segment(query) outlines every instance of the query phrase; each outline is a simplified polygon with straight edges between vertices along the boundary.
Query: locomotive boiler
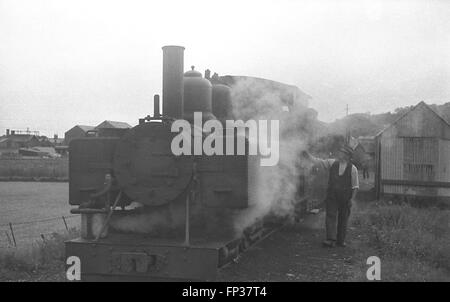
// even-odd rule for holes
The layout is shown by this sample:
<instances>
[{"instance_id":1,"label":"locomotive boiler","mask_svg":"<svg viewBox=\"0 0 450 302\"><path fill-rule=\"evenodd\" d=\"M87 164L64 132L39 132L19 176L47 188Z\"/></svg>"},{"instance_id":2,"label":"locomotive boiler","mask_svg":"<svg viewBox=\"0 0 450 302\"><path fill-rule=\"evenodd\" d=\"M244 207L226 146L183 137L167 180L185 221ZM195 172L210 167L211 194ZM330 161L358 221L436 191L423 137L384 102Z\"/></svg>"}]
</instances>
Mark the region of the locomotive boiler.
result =
<instances>
[{"instance_id":1,"label":"locomotive boiler","mask_svg":"<svg viewBox=\"0 0 450 302\"><path fill-rule=\"evenodd\" d=\"M207 70L205 77L193 68L184 73L184 48L179 46L164 46L163 51L162 115L158 94L154 98L154 115L140 118L137 125L130 129L119 129L115 132L93 133L87 137L71 140L69 148L69 204L76 207L70 212L81 214L81 238L66 242L66 256L76 256L81 259L81 280L214 280L217 270L271 231L278 221L264 217L249 217L248 223L237 226L236 221L245 219L258 204L258 187L257 180L264 168L260 166L260 157L248 154L249 142L246 136L234 131L232 137L225 130L225 120L234 118L231 89L233 78L213 76ZM231 155L206 155L192 150L191 154L174 155L171 144L179 132L173 132L172 126L175 121L182 119L189 122L192 132L183 135L199 135L203 141L209 134L194 125L194 113L202 113L202 122L217 120L224 126L221 138L224 151L231 142L236 150L239 140L245 144L245 153ZM305 198L304 179L296 195Z\"/></svg>"}]
</instances>

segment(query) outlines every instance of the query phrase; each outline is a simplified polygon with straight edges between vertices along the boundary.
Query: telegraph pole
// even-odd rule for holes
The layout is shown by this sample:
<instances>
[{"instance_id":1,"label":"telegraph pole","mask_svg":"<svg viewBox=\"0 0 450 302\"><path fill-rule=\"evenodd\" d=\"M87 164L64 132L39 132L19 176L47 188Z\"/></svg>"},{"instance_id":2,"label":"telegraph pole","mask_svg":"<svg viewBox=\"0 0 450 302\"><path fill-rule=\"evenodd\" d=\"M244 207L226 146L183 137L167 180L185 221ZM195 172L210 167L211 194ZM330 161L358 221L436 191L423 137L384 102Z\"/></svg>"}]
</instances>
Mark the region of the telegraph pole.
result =
<instances>
[{"instance_id":1,"label":"telegraph pole","mask_svg":"<svg viewBox=\"0 0 450 302\"><path fill-rule=\"evenodd\" d=\"M349 115L349 106L350 105L346 104L346 119L347 117L346 126L346 144L348 145L350 142L350 132L348 123L349 123L348 117Z\"/></svg>"}]
</instances>

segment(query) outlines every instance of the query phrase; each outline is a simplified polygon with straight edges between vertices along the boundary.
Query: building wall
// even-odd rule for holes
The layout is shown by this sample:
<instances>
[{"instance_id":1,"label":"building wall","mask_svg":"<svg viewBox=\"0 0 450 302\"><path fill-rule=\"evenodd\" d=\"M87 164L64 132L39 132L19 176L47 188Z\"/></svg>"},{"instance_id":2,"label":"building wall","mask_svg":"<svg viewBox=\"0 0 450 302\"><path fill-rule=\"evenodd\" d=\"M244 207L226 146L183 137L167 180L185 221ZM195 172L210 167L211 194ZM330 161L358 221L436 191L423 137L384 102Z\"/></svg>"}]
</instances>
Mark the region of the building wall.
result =
<instances>
[{"instance_id":1,"label":"building wall","mask_svg":"<svg viewBox=\"0 0 450 302\"><path fill-rule=\"evenodd\" d=\"M376 137L376 155L377 173L375 182L377 193L394 194L424 196L433 196L450 198L450 188L445 187L450 183L450 126L428 107L425 103L421 103L411 111ZM387 180L403 182L404 183L382 183Z\"/></svg>"},{"instance_id":2,"label":"building wall","mask_svg":"<svg viewBox=\"0 0 450 302\"><path fill-rule=\"evenodd\" d=\"M446 140L440 139L439 142L439 159L438 178L437 180L441 182L450 182L450 140ZM441 196L450 196L450 188L439 188L438 191L438 195Z\"/></svg>"},{"instance_id":3,"label":"building wall","mask_svg":"<svg viewBox=\"0 0 450 302\"><path fill-rule=\"evenodd\" d=\"M84 137L86 133L85 133L84 129L83 131L80 127L74 127L66 132L65 131L65 136L64 141L65 139L65 144L68 145L72 139L77 138Z\"/></svg>"},{"instance_id":4,"label":"building wall","mask_svg":"<svg viewBox=\"0 0 450 302\"><path fill-rule=\"evenodd\" d=\"M401 138L396 138L382 137L380 141L381 145L380 163L381 165L381 179L399 180L403 180L403 143ZM382 185L381 189L383 193L394 194L402 194L402 187L398 185Z\"/></svg>"},{"instance_id":5,"label":"building wall","mask_svg":"<svg viewBox=\"0 0 450 302\"><path fill-rule=\"evenodd\" d=\"M417 182L445 182L450 183L450 141L436 138L427 138L405 137L387 138L381 137L381 147L380 161L381 167L381 180L395 180ZM390 194L399 194L423 196L445 196L450 197L450 188L442 188L434 186L420 186L401 184L382 184L381 189L383 193Z\"/></svg>"}]
</instances>

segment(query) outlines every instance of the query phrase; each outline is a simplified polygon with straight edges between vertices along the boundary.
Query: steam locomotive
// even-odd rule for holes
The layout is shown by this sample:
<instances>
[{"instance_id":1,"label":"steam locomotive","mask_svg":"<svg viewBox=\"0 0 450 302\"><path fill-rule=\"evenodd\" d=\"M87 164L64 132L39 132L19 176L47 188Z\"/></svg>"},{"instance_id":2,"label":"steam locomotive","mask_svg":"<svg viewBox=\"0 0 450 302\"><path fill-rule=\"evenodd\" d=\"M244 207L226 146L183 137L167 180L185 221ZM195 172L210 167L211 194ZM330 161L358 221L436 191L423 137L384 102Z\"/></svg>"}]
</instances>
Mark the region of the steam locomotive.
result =
<instances>
[{"instance_id":1,"label":"steam locomotive","mask_svg":"<svg viewBox=\"0 0 450 302\"><path fill-rule=\"evenodd\" d=\"M163 51L163 109L161 114L158 94L154 99L154 114L139 119L138 125L130 129L102 129L83 138L71 140L69 147L69 204L76 207L70 211L81 215L81 237L66 242L66 257L75 256L81 258L81 280L214 280L218 268L226 264L254 243L268 234L280 223L279 216L271 215L271 204L259 212L261 195L261 178L264 173L263 169L276 169L260 166L260 156L248 154L249 140L245 135L234 131L232 139L227 135L225 121L236 116L235 102L242 102L232 89L250 77L219 76L206 71L205 77L193 68L184 73L184 46L164 46ZM245 141L245 152L231 156L198 154L188 155L174 155L170 145L178 132L172 132L172 126L175 120L184 119L193 124L195 112L201 112L203 121L216 120L225 125L222 137L224 150L231 141L236 149L238 140ZM308 108L304 96L296 87L262 79L251 78L253 83L262 83L272 92L276 92L288 109L298 106ZM303 202L297 203L304 209L307 204L307 182L299 167L297 176L295 198ZM279 113L284 115L283 121L298 121L295 127L286 128L282 135L301 130L310 131L300 124L308 117L296 116L281 108ZM208 134L192 125L193 132L198 131L203 139ZM260 97L249 93L244 96L251 99ZM252 89L244 85L248 93Z\"/></svg>"}]
</instances>

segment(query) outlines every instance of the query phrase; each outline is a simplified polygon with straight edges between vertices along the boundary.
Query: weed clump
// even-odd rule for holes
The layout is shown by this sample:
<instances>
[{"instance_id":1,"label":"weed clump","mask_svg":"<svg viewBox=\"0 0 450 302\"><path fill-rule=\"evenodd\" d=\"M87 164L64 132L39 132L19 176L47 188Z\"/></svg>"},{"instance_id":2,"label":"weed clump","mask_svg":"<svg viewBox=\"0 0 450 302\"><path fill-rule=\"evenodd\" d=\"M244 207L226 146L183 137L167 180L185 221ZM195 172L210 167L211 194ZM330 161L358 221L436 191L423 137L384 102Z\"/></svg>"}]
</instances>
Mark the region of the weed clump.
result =
<instances>
[{"instance_id":1,"label":"weed clump","mask_svg":"<svg viewBox=\"0 0 450 302\"><path fill-rule=\"evenodd\" d=\"M433 268L443 272L448 276L450 272L450 210L440 209L436 207L428 207L417 208L407 204L392 204L388 202L375 202L355 212L352 219L352 225L364 235L364 242L366 246L376 252L380 258L385 258L384 267L389 269L393 275L408 275L407 271L411 273L407 279L422 280L425 275L433 276Z\"/></svg>"}]
</instances>

